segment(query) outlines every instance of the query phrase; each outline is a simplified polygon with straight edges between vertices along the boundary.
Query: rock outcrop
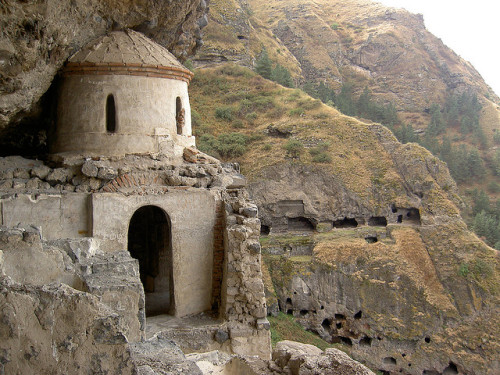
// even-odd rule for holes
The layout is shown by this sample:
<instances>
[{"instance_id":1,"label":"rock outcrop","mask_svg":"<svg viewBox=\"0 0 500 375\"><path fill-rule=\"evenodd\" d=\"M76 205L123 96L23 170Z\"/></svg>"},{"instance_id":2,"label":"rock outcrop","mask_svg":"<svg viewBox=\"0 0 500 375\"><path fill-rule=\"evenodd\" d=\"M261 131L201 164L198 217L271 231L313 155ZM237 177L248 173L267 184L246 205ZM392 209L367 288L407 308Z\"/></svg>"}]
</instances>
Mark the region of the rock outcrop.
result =
<instances>
[{"instance_id":1,"label":"rock outcrop","mask_svg":"<svg viewBox=\"0 0 500 375\"><path fill-rule=\"evenodd\" d=\"M121 319L94 296L57 283L40 286L16 283L7 277L0 276L0 334L2 338L0 345L0 372L7 374L21 374L39 373L54 374L87 373L134 374L134 369Z\"/></svg>"}]
</instances>

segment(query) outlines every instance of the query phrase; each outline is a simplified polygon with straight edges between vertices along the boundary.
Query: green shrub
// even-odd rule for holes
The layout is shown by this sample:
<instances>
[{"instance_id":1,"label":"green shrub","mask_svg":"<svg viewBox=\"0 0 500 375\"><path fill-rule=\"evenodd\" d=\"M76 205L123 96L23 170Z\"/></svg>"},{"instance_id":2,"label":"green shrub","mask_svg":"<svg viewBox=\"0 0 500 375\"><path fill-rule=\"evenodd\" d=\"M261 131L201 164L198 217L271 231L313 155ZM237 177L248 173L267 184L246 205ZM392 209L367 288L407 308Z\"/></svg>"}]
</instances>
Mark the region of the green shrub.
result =
<instances>
[{"instance_id":1,"label":"green shrub","mask_svg":"<svg viewBox=\"0 0 500 375\"><path fill-rule=\"evenodd\" d=\"M256 61L255 70L255 71L263 77L267 79L271 79L272 67L272 63L268 55L267 50L263 47L261 51L260 55Z\"/></svg>"},{"instance_id":2,"label":"green shrub","mask_svg":"<svg viewBox=\"0 0 500 375\"><path fill-rule=\"evenodd\" d=\"M294 159L300 158L300 154L302 153L304 147L302 143L299 140L295 139L289 139L285 145L283 147L285 150L288 156Z\"/></svg>"},{"instance_id":3,"label":"green shrub","mask_svg":"<svg viewBox=\"0 0 500 375\"><path fill-rule=\"evenodd\" d=\"M249 70L248 69L235 64L227 64L220 68L219 72L226 75L236 77L245 77L250 78L255 75Z\"/></svg>"},{"instance_id":4,"label":"green shrub","mask_svg":"<svg viewBox=\"0 0 500 375\"><path fill-rule=\"evenodd\" d=\"M194 66L192 60L189 59L184 62L184 66L191 71L195 70L194 69Z\"/></svg>"},{"instance_id":5,"label":"green shrub","mask_svg":"<svg viewBox=\"0 0 500 375\"><path fill-rule=\"evenodd\" d=\"M276 119L281 118L284 114L284 108L280 106L276 106L276 107L266 113L266 117L272 119Z\"/></svg>"},{"instance_id":6,"label":"green shrub","mask_svg":"<svg viewBox=\"0 0 500 375\"><path fill-rule=\"evenodd\" d=\"M301 97L301 90L299 89L295 89L289 96L288 94L287 101L295 101Z\"/></svg>"},{"instance_id":7,"label":"green shrub","mask_svg":"<svg viewBox=\"0 0 500 375\"><path fill-rule=\"evenodd\" d=\"M492 181L488 183L488 187L487 188L489 192L495 194L500 192L500 186L497 182L493 181Z\"/></svg>"},{"instance_id":8,"label":"green shrub","mask_svg":"<svg viewBox=\"0 0 500 375\"><path fill-rule=\"evenodd\" d=\"M458 271L459 275L466 278L470 271L469 272L469 267L467 263L461 263Z\"/></svg>"},{"instance_id":9,"label":"green shrub","mask_svg":"<svg viewBox=\"0 0 500 375\"><path fill-rule=\"evenodd\" d=\"M243 121L239 120L235 120L237 121L233 122L231 126L236 129L239 129L244 128L244 124Z\"/></svg>"},{"instance_id":10,"label":"green shrub","mask_svg":"<svg viewBox=\"0 0 500 375\"><path fill-rule=\"evenodd\" d=\"M335 22L331 24L331 28L334 30L337 30L339 28L339 24Z\"/></svg>"},{"instance_id":11,"label":"green shrub","mask_svg":"<svg viewBox=\"0 0 500 375\"><path fill-rule=\"evenodd\" d=\"M312 161L316 163L331 163L332 159L330 155L324 152L322 152L313 156Z\"/></svg>"},{"instance_id":12,"label":"green shrub","mask_svg":"<svg viewBox=\"0 0 500 375\"><path fill-rule=\"evenodd\" d=\"M192 109L191 110L191 121L192 125L198 127L196 126L201 126L202 124L201 116L196 110Z\"/></svg>"},{"instance_id":13,"label":"green shrub","mask_svg":"<svg viewBox=\"0 0 500 375\"><path fill-rule=\"evenodd\" d=\"M489 263L488 263L481 259L475 259L472 266L473 268L472 270L474 274L478 277L487 278L492 276L493 272L493 266Z\"/></svg>"},{"instance_id":14,"label":"green shrub","mask_svg":"<svg viewBox=\"0 0 500 375\"><path fill-rule=\"evenodd\" d=\"M302 108L300 107L289 110L289 115L292 116L303 116L305 114L305 110Z\"/></svg>"},{"instance_id":15,"label":"green shrub","mask_svg":"<svg viewBox=\"0 0 500 375\"><path fill-rule=\"evenodd\" d=\"M219 135L218 140L218 151L221 156L226 157L230 157L239 156L243 154L246 150L246 145L248 141L248 137L246 135L239 133L228 133Z\"/></svg>"},{"instance_id":16,"label":"green shrub","mask_svg":"<svg viewBox=\"0 0 500 375\"><path fill-rule=\"evenodd\" d=\"M233 111L232 107L217 107L215 110L215 116L216 118L230 122L233 120Z\"/></svg>"},{"instance_id":17,"label":"green shrub","mask_svg":"<svg viewBox=\"0 0 500 375\"><path fill-rule=\"evenodd\" d=\"M265 144L263 147L263 150L266 151L270 151L272 149L272 145L268 143L269 144Z\"/></svg>"},{"instance_id":18,"label":"green shrub","mask_svg":"<svg viewBox=\"0 0 500 375\"><path fill-rule=\"evenodd\" d=\"M249 123L253 124L254 122L258 117L257 113L255 112L251 112L247 114L246 114L245 118Z\"/></svg>"},{"instance_id":19,"label":"green shrub","mask_svg":"<svg viewBox=\"0 0 500 375\"><path fill-rule=\"evenodd\" d=\"M250 139L246 135L239 133L225 133L227 134L222 134L217 137L210 134L203 134L199 139L198 144L198 148L202 151L213 156L226 158L240 156L246 151L246 146Z\"/></svg>"}]
</instances>

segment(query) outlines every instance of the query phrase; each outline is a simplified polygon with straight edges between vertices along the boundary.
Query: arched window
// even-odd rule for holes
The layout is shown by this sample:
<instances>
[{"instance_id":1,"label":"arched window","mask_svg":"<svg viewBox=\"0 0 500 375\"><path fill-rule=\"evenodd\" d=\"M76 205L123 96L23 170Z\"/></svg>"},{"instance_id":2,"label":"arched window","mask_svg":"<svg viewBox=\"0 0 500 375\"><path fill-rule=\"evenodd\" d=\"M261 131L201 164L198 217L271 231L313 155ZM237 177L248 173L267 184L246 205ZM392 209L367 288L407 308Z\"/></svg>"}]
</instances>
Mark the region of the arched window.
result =
<instances>
[{"instance_id":1,"label":"arched window","mask_svg":"<svg viewBox=\"0 0 500 375\"><path fill-rule=\"evenodd\" d=\"M176 97L176 124L177 134L182 135L183 133L183 129L185 122L185 111L182 107L182 102L180 97Z\"/></svg>"},{"instance_id":2,"label":"arched window","mask_svg":"<svg viewBox=\"0 0 500 375\"><path fill-rule=\"evenodd\" d=\"M116 109L114 97L111 93L107 98L106 103L106 131L109 133L115 133L116 131Z\"/></svg>"}]
</instances>

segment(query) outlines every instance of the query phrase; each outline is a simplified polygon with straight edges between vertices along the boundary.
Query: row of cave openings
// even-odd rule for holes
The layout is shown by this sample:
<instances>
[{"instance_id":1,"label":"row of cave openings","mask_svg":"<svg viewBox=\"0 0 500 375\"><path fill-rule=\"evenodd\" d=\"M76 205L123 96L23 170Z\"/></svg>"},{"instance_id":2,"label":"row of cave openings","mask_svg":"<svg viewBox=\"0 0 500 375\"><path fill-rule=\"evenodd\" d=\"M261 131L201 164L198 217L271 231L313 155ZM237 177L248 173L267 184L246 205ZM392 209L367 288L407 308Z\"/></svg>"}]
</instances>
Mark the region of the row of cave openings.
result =
<instances>
[{"instance_id":1,"label":"row of cave openings","mask_svg":"<svg viewBox=\"0 0 500 375\"><path fill-rule=\"evenodd\" d=\"M111 134L116 133L118 128L117 107L115 99L113 94L108 94L106 101L105 111L106 117L105 116L106 126L106 132ZM184 116L184 112L181 98L177 96L176 101L176 131L178 135L183 135Z\"/></svg>"},{"instance_id":2,"label":"row of cave openings","mask_svg":"<svg viewBox=\"0 0 500 375\"><path fill-rule=\"evenodd\" d=\"M315 231L318 223L313 219L302 217L296 217L292 218L287 218L287 231L299 231L310 232ZM405 209L405 213L399 213L396 218L396 223L399 224L406 223L416 225L420 225L421 223L419 210L416 208L411 208L409 209ZM355 228L361 224L354 218L343 217L343 219L332 221L332 228L344 229ZM368 226L387 226L388 222L387 218L383 216L372 216L366 222ZM271 226L262 224L261 227L261 235L267 235L271 233ZM366 240L370 243L377 242L377 237L367 237ZM393 206L392 211L393 213L397 213L399 209Z\"/></svg>"},{"instance_id":3,"label":"row of cave openings","mask_svg":"<svg viewBox=\"0 0 500 375\"><path fill-rule=\"evenodd\" d=\"M348 319L345 314L335 313L332 317L323 319L321 325L324 331L329 334L331 343L340 343L351 347L356 344L361 347L371 347L374 338L364 335L359 338L360 335L350 331L348 328ZM434 370L424 370L421 375L455 375L459 374L457 366L454 362L449 362L448 366L441 372ZM382 359L383 364L392 370L380 369L379 372L385 375L389 375L393 373L394 367L398 365L397 359L391 356L387 356ZM294 312L292 298L287 298L285 306L286 313L292 316ZM308 314L317 313L315 310L307 310L303 309L299 311L299 317L306 318ZM363 316L363 312L359 309L352 317L354 321L361 320ZM430 336L425 336L423 340L428 345L431 341ZM321 336L315 329L307 329L320 336ZM375 338L379 341L384 340L379 335ZM406 353L401 353L402 358L406 358ZM406 366L411 368L412 364L407 362ZM338 335L339 331L343 331L344 335ZM319 309L323 310L325 306L321 305ZM399 372L405 372L400 367ZM281 308L281 301L278 301L280 306Z\"/></svg>"}]
</instances>

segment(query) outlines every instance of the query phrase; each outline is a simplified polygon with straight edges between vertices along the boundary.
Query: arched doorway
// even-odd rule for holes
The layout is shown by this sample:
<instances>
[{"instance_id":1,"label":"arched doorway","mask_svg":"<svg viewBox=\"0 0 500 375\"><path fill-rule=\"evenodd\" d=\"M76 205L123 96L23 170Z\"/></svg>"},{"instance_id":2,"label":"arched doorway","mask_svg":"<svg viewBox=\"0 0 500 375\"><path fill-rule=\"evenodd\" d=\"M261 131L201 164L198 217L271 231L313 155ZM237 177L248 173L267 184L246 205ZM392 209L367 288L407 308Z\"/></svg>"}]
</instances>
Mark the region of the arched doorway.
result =
<instances>
[{"instance_id":1,"label":"arched doorway","mask_svg":"<svg viewBox=\"0 0 500 375\"><path fill-rule=\"evenodd\" d=\"M174 310L174 291L172 267L171 224L168 216L161 208L154 206L145 206L138 209L133 215L130 222L128 233L128 250L133 258L138 259L140 270L140 276L144 289L146 297L146 316L150 316L162 314L173 314Z\"/></svg>"}]
</instances>

